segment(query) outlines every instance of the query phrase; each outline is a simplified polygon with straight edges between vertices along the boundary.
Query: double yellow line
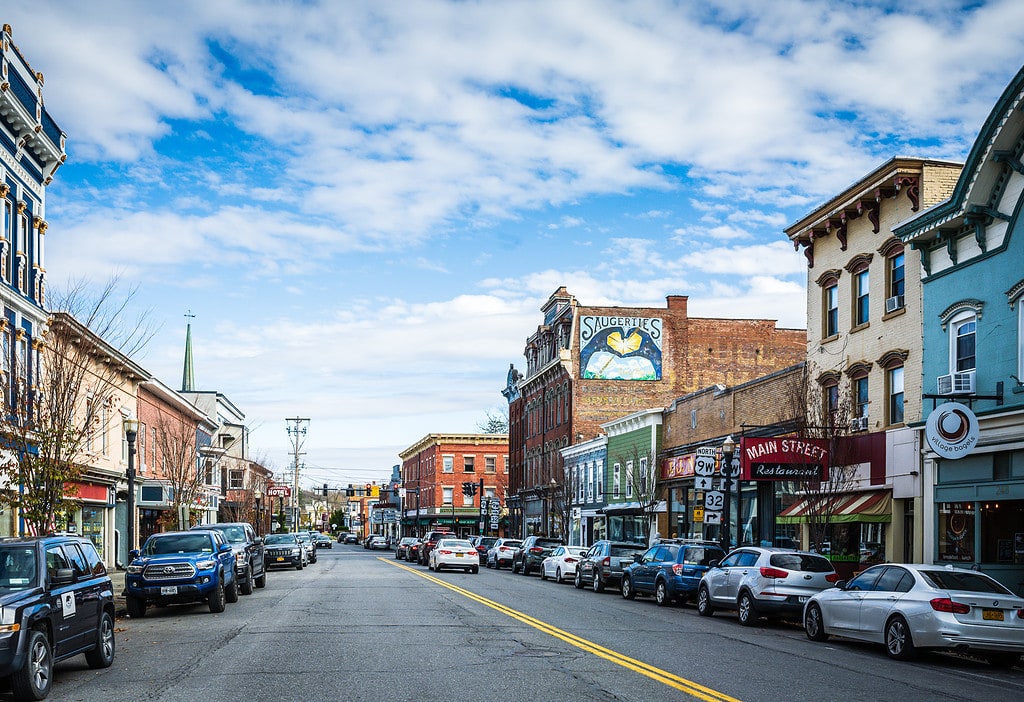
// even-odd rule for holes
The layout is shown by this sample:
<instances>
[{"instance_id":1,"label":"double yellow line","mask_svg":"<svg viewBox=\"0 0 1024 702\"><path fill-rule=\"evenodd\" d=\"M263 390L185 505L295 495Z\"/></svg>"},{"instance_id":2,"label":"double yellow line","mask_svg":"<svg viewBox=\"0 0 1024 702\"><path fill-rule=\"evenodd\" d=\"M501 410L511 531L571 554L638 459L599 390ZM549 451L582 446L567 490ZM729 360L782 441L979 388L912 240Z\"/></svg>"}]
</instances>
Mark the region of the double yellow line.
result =
<instances>
[{"instance_id":1,"label":"double yellow line","mask_svg":"<svg viewBox=\"0 0 1024 702\"><path fill-rule=\"evenodd\" d=\"M412 573L486 606L582 650L635 672L706 702L741 702L735 698L601 646L565 631L506 606L440 579L422 571L386 558L380 558L379 560Z\"/></svg>"}]
</instances>

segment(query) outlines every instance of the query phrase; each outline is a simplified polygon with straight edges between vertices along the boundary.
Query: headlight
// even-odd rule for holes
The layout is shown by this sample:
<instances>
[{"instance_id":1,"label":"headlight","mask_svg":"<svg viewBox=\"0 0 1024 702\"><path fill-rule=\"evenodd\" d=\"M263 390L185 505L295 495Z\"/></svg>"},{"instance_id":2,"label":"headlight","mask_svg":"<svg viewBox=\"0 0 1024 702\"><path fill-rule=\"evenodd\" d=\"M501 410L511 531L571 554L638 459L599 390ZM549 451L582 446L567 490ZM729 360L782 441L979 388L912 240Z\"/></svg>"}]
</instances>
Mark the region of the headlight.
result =
<instances>
[{"instance_id":1,"label":"headlight","mask_svg":"<svg viewBox=\"0 0 1024 702\"><path fill-rule=\"evenodd\" d=\"M291 551L292 555L299 555L301 552L301 547L294 547Z\"/></svg>"},{"instance_id":2,"label":"headlight","mask_svg":"<svg viewBox=\"0 0 1024 702\"><path fill-rule=\"evenodd\" d=\"M139 574L143 572L144 566L135 564L130 564L127 568L126 572L129 574Z\"/></svg>"},{"instance_id":3,"label":"headlight","mask_svg":"<svg viewBox=\"0 0 1024 702\"><path fill-rule=\"evenodd\" d=\"M210 570L216 567L216 560L204 560L196 562L196 568L200 570Z\"/></svg>"},{"instance_id":4,"label":"headlight","mask_svg":"<svg viewBox=\"0 0 1024 702\"><path fill-rule=\"evenodd\" d=\"M241 565L246 564L247 560L245 552L237 552L235 555L237 563Z\"/></svg>"}]
</instances>

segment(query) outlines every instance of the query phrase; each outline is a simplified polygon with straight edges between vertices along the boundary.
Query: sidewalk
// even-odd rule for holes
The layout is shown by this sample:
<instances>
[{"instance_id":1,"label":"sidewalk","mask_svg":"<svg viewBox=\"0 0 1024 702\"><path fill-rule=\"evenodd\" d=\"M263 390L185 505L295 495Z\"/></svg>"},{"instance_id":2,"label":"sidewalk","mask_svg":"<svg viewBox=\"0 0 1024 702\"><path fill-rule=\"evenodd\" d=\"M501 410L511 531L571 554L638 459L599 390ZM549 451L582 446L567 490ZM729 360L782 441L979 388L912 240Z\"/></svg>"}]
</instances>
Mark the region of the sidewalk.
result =
<instances>
[{"instance_id":1,"label":"sidewalk","mask_svg":"<svg viewBox=\"0 0 1024 702\"><path fill-rule=\"evenodd\" d=\"M113 586L115 613L115 617L121 617L126 616L125 583L125 571L120 569L115 568L108 571L112 581Z\"/></svg>"}]
</instances>

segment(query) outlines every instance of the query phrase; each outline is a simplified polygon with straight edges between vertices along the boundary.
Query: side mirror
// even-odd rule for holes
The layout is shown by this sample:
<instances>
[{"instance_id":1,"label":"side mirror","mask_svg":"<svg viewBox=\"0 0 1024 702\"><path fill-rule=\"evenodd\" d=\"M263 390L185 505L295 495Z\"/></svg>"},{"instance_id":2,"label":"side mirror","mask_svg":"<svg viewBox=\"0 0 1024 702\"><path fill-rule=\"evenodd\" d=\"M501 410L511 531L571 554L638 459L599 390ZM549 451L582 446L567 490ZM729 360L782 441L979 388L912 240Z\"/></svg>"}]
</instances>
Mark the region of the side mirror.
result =
<instances>
[{"instance_id":1,"label":"side mirror","mask_svg":"<svg viewBox=\"0 0 1024 702\"><path fill-rule=\"evenodd\" d=\"M133 549L129 551L129 560L133 560L139 557L140 555L140 550L138 549Z\"/></svg>"},{"instance_id":2,"label":"side mirror","mask_svg":"<svg viewBox=\"0 0 1024 702\"><path fill-rule=\"evenodd\" d=\"M642 558L641 554L633 554L632 559L634 563L640 563Z\"/></svg>"},{"instance_id":3,"label":"side mirror","mask_svg":"<svg viewBox=\"0 0 1024 702\"><path fill-rule=\"evenodd\" d=\"M845 580L841 580L836 583L834 587L835 587L841 590L846 590L848 582Z\"/></svg>"},{"instance_id":4,"label":"side mirror","mask_svg":"<svg viewBox=\"0 0 1024 702\"><path fill-rule=\"evenodd\" d=\"M51 577L50 580L51 585L59 586L68 584L74 582L74 575L73 570L69 568L57 569Z\"/></svg>"},{"instance_id":5,"label":"side mirror","mask_svg":"<svg viewBox=\"0 0 1024 702\"><path fill-rule=\"evenodd\" d=\"M263 538L258 536L254 539L253 543L257 545L261 545L264 543Z\"/></svg>"},{"instance_id":6,"label":"side mirror","mask_svg":"<svg viewBox=\"0 0 1024 702\"><path fill-rule=\"evenodd\" d=\"M222 553L227 552L231 552L232 548L230 544L225 543L220 545L218 548L218 552Z\"/></svg>"},{"instance_id":7,"label":"side mirror","mask_svg":"<svg viewBox=\"0 0 1024 702\"><path fill-rule=\"evenodd\" d=\"M714 560L709 563L709 567L711 568L715 568L720 567L720 561L718 560Z\"/></svg>"}]
</instances>

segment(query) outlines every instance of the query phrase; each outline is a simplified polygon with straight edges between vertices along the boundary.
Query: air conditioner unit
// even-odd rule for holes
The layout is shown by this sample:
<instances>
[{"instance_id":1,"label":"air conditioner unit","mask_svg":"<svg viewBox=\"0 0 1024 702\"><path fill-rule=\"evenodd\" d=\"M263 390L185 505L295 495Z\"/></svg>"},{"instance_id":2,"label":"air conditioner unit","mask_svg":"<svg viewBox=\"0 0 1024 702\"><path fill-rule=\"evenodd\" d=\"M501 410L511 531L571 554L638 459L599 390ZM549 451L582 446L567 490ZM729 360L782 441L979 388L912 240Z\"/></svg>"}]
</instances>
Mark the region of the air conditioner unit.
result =
<instances>
[{"instance_id":1,"label":"air conditioner unit","mask_svg":"<svg viewBox=\"0 0 1024 702\"><path fill-rule=\"evenodd\" d=\"M886 313L890 313L903 308L904 306L904 295L896 295L886 299L885 306Z\"/></svg>"},{"instance_id":2,"label":"air conditioner unit","mask_svg":"<svg viewBox=\"0 0 1024 702\"><path fill-rule=\"evenodd\" d=\"M850 432L857 432L866 431L868 428L868 416L863 416L852 419L850 427Z\"/></svg>"},{"instance_id":3,"label":"air conditioner unit","mask_svg":"<svg viewBox=\"0 0 1024 702\"><path fill-rule=\"evenodd\" d=\"M969 395L975 393L975 371L968 371L939 376L937 379L938 395Z\"/></svg>"}]
</instances>

